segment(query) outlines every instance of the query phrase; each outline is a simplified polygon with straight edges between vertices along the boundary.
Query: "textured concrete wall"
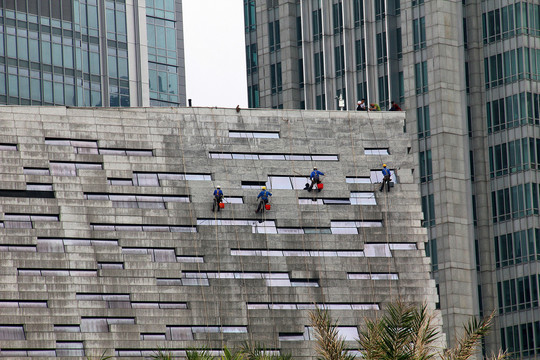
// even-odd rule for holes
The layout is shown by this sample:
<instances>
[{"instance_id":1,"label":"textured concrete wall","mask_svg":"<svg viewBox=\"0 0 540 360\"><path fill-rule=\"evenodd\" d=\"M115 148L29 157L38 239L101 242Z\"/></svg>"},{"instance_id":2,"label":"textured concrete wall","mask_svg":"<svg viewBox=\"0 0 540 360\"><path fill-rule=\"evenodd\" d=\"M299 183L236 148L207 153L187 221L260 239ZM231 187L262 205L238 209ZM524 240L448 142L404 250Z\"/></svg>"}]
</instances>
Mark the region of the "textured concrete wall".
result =
<instances>
[{"instance_id":1,"label":"textured concrete wall","mask_svg":"<svg viewBox=\"0 0 540 360\"><path fill-rule=\"evenodd\" d=\"M164 347L181 356L187 348L204 346L216 350L226 346L236 348L246 341L261 341L267 348L300 357L315 357L308 329L308 309L315 303L327 307L351 340L366 317L374 316L385 303L399 298L408 302L427 302L432 309L436 301L434 282L429 277L429 260L424 255L425 229L420 226L421 212L418 185L413 182L409 135L403 133L404 113L365 114L342 112L258 110L237 112L223 109L88 109L1 107L0 112L0 222L0 357L95 357L105 351L119 359L138 359ZM314 165L325 173L325 189L318 194L294 189L288 179L268 183L269 176L295 177L301 188ZM272 184L272 210L262 216L254 213L258 188L245 187L255 182ZM383 162L395 171L397 183L389 194L380 193L370 173L379 174ZM221 213L211 213L211 194L216 184L222 185L228 203ZM389 155L368 155L388 149ZM268 132L261 138L252 132Z\"/></svg>"}]
</instances>

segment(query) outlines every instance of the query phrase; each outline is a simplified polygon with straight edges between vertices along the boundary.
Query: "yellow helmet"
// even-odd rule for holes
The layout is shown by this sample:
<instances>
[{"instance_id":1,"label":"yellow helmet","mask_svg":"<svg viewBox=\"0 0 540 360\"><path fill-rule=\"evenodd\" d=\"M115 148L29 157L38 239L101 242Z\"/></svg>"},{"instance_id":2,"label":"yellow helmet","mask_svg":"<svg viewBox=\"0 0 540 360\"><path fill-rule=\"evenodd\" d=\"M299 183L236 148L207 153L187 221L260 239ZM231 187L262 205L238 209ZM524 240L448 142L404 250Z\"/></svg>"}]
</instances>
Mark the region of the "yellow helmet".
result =
<instances>
[{"instance_id":1,"label":"yellow helmet","mask_svg":"<svg viewBox=\"0 0 540 360\"><path fill-rule=\"evenodd\" d=\"M266 190L266 186L262 186L262 190Z\"/></svg>"},{"instance_id":2,"label":"yellow helmet","mask_svg":"<svg viewBox=\"0 0 540 360\"><path fill-rule=\"evenodd\" d=\"M384 164L383 163L383 167L386 167L388 165Z\"/></svg>"}]
</instances>

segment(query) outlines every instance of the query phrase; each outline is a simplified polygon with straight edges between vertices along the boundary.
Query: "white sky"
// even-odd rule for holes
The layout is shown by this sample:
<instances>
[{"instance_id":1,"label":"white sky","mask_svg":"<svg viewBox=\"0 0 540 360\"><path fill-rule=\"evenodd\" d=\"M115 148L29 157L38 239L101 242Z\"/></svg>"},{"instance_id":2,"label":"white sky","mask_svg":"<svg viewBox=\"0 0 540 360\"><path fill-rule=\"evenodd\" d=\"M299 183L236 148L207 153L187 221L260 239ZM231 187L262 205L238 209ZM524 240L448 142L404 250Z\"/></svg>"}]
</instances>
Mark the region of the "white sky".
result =
<instances>
[{"instance_id":1,"label":"white sky","mask_svg":"<svg viewBox=\"0 0 540 360\"><path fill-rule=\"evenodd\" d=\"M184 43L186 75L186 99L192 99L193 106L198 107L220 107L235 108L238 104L242 107L247 107L247 91L243 4L243 0L183 0L182 5L183 9Z\"/></svg>"}]
</instances>

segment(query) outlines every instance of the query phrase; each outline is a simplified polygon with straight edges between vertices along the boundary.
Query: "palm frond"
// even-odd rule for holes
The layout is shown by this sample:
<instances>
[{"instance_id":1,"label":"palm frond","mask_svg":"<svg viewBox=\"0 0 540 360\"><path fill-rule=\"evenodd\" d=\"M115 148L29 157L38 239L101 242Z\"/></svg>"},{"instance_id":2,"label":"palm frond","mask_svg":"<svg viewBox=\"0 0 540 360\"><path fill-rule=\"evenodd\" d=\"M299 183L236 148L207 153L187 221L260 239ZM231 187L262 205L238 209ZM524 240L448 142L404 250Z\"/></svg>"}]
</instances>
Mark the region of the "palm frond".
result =
<instances>
[{"instance_id":1,"label":"palm frond","mask_svg":"<svg viewBox=\"0 0 540 360\"><path fill-rule=\"evenodd\" d=\"M95 359L100 360L108 360L113 358L113 356L107 356L106 354L107 350L104 350L102 354L97 358ZM93 360L94 358L88 356L86 359L89 360Z\"/></svg>"},{"instance_id":2,"label":"palm frond","mask_svg":"<svg viewBox=\"0 0 540 360\"><path fill-rule=\"evenodd\" d=\"M158 349L151 355L151 359L156 360L172 360L172 354L168 351L162 349Z\"/></svg>"},{"instance_id":3,"label":"palm frond","mask_svg":"<svg viewBox=\"0 0 540 360\"><path fill-rule=\"evenodd\" d=\"M465 360L473 356L480 341L490 330L492 321L495 314L494 310L491 314L479 321L479 320L473 317L465 327L463 335L458 339L455 347L449 349L443 353L443 360Z\"/></svg>"},{"instance_id":4,"label":"palm frond","mask_svg":"<svg viewBox=\"0 0 540 360\"><path fill-rule=\"evenodd\" d=\"M322 310L316 306L315 310L309 313L311 325L314 329L316 341L316 350L320 360L353 360L354 356L348 352L348 350L345 345L345 340L340 336L338 331L337 322L333 322L327 310Z\"/></svg>"},{"instance_id":5,"label":"palm frond","mask_svg":"<svg viewBox=\"0 0 540 360\"><path fill-rule=\"evenodd\" d=\"M210 353L207 349L190 349L186 351L186 356L187 360L215 360L215 357L212 355Z\"/></svg>"},{"instance_id":6,"label":"palm frond","mask_svg":"<svg viewBox=\"0 0 540 360\"><path fill-rule=\"evenodd\" d=\"M507 358L509 356L507 352L502 350L503 349L499 349L499 352L496 354L494 354L487 359L492 360L503 360Z\"/></svg>"},{"instance_id":7,"label":"palm frond","mask_svg":"<svg viewBox=\"0 0 540 360\"><path fill-rule=\"evenodd\" d=\"M358 341L360 352L365 360L430 360L437 354L434 344L440 335L437 327L433 325L434 315L430 313L425 304L420 308L399 302L387 304L384 314L375 320L366 320L364 329L360 332Z\"/></svg>"},{"instance_id":8,"label":"palm frond","mask_svg":"<svg viewBox=\"0 0 540 360\"><path fill-rule=\"evenodd\" d=\"M226 347L224 347L223 351L223 355L221 356L221 360L243 360L244 358L244 356L242 352L240 351L232 351Z\"/></svg>"}]
</instances>

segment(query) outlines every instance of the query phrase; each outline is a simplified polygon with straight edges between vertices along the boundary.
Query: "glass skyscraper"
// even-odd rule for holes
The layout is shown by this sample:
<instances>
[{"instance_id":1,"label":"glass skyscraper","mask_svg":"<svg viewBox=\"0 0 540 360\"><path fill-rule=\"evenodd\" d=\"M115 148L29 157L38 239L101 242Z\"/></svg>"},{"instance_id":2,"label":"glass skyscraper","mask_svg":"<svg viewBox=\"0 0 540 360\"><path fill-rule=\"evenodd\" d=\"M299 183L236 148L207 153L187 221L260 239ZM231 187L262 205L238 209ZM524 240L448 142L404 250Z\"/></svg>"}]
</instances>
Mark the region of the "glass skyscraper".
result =
<instances>
[{"instance_id":1,"label":"glass skyscraper","mask_svg":"<svg viewBox=\"0 0 540 360\"><path fill-rule=\"evenodd\" d=\"M407 113L406 130L411 136L412 147L417 163L414 175L420 184L425 227L430 239L425 251L432 261L432 272L438 287L445 331L451 344L462 323L472 315L484 315L496 310L495 329L485 341L486 352L501 346L515 357L532 358L540 356L540 223L538 214L540 199L540 5L538 1L498 0L270 0L264 1L244 0L245 27L249 107L260 107L304 109L339 109L339 97L344 98L346 110L354 111L358 100L363 99L387 109L391 100L398 102Z\"/></svg>"},{"instance_id":2,"label":"glass skyscraper","mask_svg":"<svg viewBox=\"0 0 540 360\"><path fill-rule=\"evenodd\" d=\"M149 0L142 2L127 0L3 0L0 12L0 104L91 106L174 106L185 105L185 86L181 0Z\"/></svg>"}]
</instances>

